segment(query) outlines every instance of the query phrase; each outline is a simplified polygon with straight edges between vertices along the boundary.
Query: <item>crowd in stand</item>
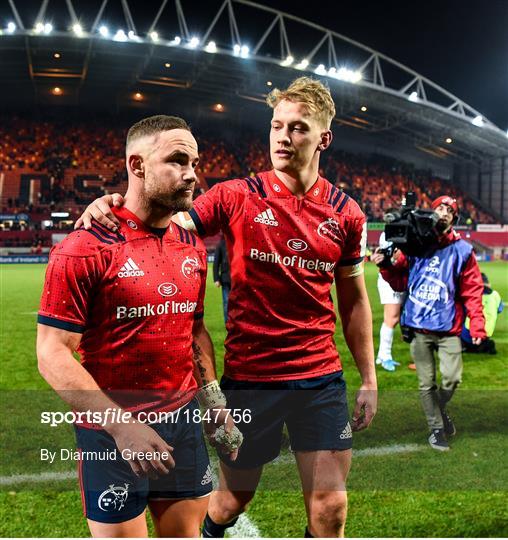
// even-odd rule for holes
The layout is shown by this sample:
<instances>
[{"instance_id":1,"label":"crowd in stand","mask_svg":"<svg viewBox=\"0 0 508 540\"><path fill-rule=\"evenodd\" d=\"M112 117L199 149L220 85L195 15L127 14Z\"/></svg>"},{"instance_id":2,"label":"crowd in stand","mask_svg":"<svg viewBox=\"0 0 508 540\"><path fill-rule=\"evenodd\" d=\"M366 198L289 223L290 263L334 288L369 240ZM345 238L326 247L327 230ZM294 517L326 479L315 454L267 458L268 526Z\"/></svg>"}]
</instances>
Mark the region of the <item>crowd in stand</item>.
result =
<instances>
[{"instance_id":1,"label":"crowd in stand","mask_svg":"<svg viewBox=\"0 0 508 540\"><path fill-rule=\"evenodd\" d=\"M76 206L86 204L89 199L84 199L82 194L76 192L72 183L68 181L71 174L95 174L102 178L104 187L117 185L125 178L123 150L124 142L124 131L120 128L113 128L94 122L79 123L71 126L67 121L44 121L36 122L28 119L16 118L0 124L0 173L4 172L9 181L12 173L18 176L27 173L46 173L50 178L50 188L41 188L32 202L35 206L73 202Z\"/></svg>"},{"instance_id":2,"label":"crowd in stand","mask_svg":"<svg viewBox=\"0 0 508 540\"><path fill-rule=\"evenodd\" d=\"M391 208L398 208L405 193L412 191L416 193L419 208L429 208L433 199L445 193L456 198L460 209L460 220L462 224L493 223L497 221L454 184L433 176L430 171L416 170L412 164L395 160L386 156L374 155L366 156L349 154L344 152L336 152L329 155L324 168L321 172L331 181L350 195L359 203L370 221L381 221L385 212Z\"/></svg>"},{"instance_id":3,"label":"crowd in stand","mask_svg":"<svg viewBox=\"0 0 508 540\"><path fill-rule=\"evenodd\" d=\"M92 120L75 123L67 120L40 121L24 118L10 118L0 123L0 172L4 177L1 205L3 213L27 212L33 216L53 211L69 211L72 218L78 215L86 204L96 195L115 191L124 192L126 188L126 177L124 157L125 126ZM496 220L452 183L435 177L428 171L418 171L411 165L385 156L371 155L355 155L339 151L330 151L325 158L320 173L357 200L371 221L380 221L387 209L400 206L403 194L408 191L416 192L419 207L429 207L432 199L444 192L457 198L461 210L463 223L492 223ZM270 168L269 153L266 144L254 135L245 134L240 141L229 142L212 137L198 137L200 152L200 163L196 169L200 180L196 195L218 180L242 176ZM6 187L19 182L21 174L48 174L49 183L40 183L29 204L23 204L14 196L10 196ZM77 191L74 181L76 175L95 175L94 195ZM36 227L33 218L30 227Z\"/></svg>"}]
</instances>

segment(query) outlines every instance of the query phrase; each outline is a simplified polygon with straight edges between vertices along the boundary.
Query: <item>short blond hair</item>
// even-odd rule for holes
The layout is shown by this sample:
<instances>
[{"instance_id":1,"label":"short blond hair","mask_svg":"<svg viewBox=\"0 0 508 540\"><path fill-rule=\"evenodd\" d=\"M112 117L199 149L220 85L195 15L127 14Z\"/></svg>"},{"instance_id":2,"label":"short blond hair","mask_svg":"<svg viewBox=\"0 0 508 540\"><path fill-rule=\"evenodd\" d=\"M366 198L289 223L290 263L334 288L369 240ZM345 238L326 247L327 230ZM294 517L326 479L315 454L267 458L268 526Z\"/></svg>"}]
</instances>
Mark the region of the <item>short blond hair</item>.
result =
<instances>
[{"instance_id":1,"label":"short blond hair","mask_svg":"<svg viewBox=\"0 0 508 540\"><path fill-rule=\"evenodd\" d=\"M310 112L317 117L320 122L329 129L336 112L334 103L329 88L319 80L304 76L296 79L284 90L276 88L270 92L266 99L267 103L271 108L275 108L282 100L287 100L293 102L299 102L304 103Z\"/></svg>"}]
</instances>

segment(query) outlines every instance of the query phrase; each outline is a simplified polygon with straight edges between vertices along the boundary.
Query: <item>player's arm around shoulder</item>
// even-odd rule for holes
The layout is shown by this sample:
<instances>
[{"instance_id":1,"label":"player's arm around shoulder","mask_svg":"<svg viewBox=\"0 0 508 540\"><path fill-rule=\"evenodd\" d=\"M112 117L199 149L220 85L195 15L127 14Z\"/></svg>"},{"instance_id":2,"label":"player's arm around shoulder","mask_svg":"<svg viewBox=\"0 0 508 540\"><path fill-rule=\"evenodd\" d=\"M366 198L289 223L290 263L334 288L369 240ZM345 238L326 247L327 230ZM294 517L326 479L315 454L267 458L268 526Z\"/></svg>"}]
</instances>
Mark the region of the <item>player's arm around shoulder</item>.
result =
<instances>
[{"instance_id":1,"label":"player's arm around shoulder","mask_svg":"<svg viewBox=\"0 0 508 540\"><path fill-rule=\"evenodd\" d=\"M74 228L77 229L83 227L87 230L91 228L94 220L103 226L112 231L118 230L119 224L118 220L111 210L112 207L121 207L124 203L124 198L118 193L105 195L96 199L90 203L75 223Z\"/></svg>"},{"instance_id":2,"label":"player's arm around shoulder","mask_svg":"<svg viewBox=\"0 0 508 540\"><path fill-rule=\"evenodd\" d=\"M174 215L172 219L179 225L187 230L196 231L202 237L216 234L220 230L227 226L237 212L242 199L248 191L247 182L237 179L217 183L209 190L195 199L193 203L193 208L187 212L180 212Z\"/></svg>"},{"instance_id":3,"label":"player's arm around shoulder","mask_svg":"<svg viewBox=\"0 0 508 540\"><path fill-rule=\"evenodd\" d=\"M193 220L188 211L182 211L173 215L171 219L175 223L182 228L192 232L196 232L196 226Z\"/></svg>"}]
</instances>

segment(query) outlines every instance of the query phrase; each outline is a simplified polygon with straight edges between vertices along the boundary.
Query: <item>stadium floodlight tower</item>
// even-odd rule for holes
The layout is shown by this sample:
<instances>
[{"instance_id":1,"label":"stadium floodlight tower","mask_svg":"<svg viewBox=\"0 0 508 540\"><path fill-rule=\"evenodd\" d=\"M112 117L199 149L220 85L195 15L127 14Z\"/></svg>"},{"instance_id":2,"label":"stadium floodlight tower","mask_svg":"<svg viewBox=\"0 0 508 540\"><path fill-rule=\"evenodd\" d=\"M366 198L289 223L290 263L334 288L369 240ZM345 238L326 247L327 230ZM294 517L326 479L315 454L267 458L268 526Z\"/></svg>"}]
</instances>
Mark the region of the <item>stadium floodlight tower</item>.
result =
<instances>
[{"instance_id":1,"label":"stadium floodlight tower","mask_svg":"<svg viewBox=\"0 0 508 540\"><path fill-rule=\"evenodd\" d=\"M289 68L323 75L326 70L328 77L379 90L384 93L401 97L423 106L434 108L483 128L493 130L499 129L479 112L443 88L399 62L344 35L287 13L247 0L224 0L206 27L202 36L190 35L189 26L196 26L193 20L196 10L188 9L186 14L181 0L161 0L150 26L139 33L136 28L136 21L146 9L144 2L137 0L102 0L97 11L86 0L65 0L71 22L66 30L54 28L49 21L56 19L51 12L52 4L50 0L42 0L32 30L24 23L20 11L26 3L19 0L7 0L14 20L9 28L17 28L19 33L30 35L34 32L45 35L63 35L67 34L94 39L99 26L103 25L102 18L109 6L121 7L127 27L125 34L136 37L135 42L155 43L162 46L172 43L158 38L164 34L164 13L173 8L184 45L192 49L206 48L214 31L223 32L229 26L229 36L223 35L215 38L215 44L231 42L231 49L221 48L220 53L280 64ZM309 45L306 54L298 55L299 61L292 52L296 44L301 43L306 31L317 38L313 44L310 39L306 40ZM340 47L345 44L355 52L356 66L346 65L347 58L340 58ZM75 5L79 5L80 13L86 13L94 22L87 32L77 16ZM262 32L253 48L244 44L251 42L252 25ZM271 17L264 26L257 23L255 12ZM125 41L123 31L106 35L111 39ZM279 51L270 50L268 43L279 42ZM249 29L244 31L248 36L242 36L239 27ZM222 18L227 18L227 25L219 25ZM247 14L246 7L254 14L254 18ZM256 23L249 25L247 17ZM401 77L407 79L400 85ZM200 13L201 25L204 14ZM326 59L322 56L326 49Z\"/></svg>"},{"instance_id":2,"label":"stadium floodlight tower","mask_svg":"<svg viewBox=\"0 0 508 540\"><path fill-rule=\"evenodd\" d=\"M138 65L133 64L131 73L125 75L125 82L136 80L160 92L162 87L196 88L208 79L210 92L234 92L241 98L262 101L262 93L246 83L241 89L224 81L223 86L213 69L229 55L232 60L219 66L235 75L235 80L250 80L260 73L267 73L266 79L283 83L302 75L317 76L328 82L337 106L336 123L373 134L388 134L425 152L450 159L480 162L487 158L508 156L507 134L478 111L442 87L403 64L349 37L304 19L249 0L207 0L206 9L196 10L190 0L161 0L150 4L151 12L143 0L103 0L96 4L83 0L65 0L68 13L56 12L63 3L41 0L37 15L33 20L33 8L37 1L8 0L0 10L0 18L12 22L11 31L0 34L0 49L18 38L20 47L25 47L33 86L38 75L48 77L49 71L43 73L32 66L33 52L39 50L44 41L58 44L59 48L78 38L86 51L82 65L78 67L81 89L85 79L94 75L92 64L106 48L109 55L145 55ZM142 75L152 58L164 55L193 60L195 68L187 69L187 76L159 79ZM199 82L188 73L199 71ZM59 24L63 17L69 18L65 25ZM454 143L444 143L449 137Z\"/></svg>"}]
</instances>

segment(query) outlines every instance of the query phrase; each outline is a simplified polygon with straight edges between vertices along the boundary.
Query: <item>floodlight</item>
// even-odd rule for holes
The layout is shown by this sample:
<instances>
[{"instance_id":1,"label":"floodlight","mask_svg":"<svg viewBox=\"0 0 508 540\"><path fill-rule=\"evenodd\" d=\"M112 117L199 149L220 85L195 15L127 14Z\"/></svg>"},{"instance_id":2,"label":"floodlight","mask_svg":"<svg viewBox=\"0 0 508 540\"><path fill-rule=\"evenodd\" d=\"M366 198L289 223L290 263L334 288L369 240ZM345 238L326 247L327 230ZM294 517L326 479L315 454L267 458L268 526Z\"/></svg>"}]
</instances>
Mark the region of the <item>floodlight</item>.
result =
<instances>
[{"instance_id":1,"label":"floodlight","mask_svg":"<svg viewBox=\"0 0 508 540\"><path fill-rule=\"evenodd\" d=\"M241 47L239 44L235 44L233 48L233 52L234 56L238 56L240 55Z\"/></svg>"},{"instance_id":2,"label":"floodlight","mask_svg":"<svg viewBox=\"0 0 508 540\"><path fill-rule=\"evenodd\" d=\"M44 30L43 28L44 34L48 35L52 32L53 28L53 25L50 23L45 23L44 26Z\"/></svg>"},{"instance_id":3,"label":"floodlight","mask_svg":"<svg viewBox=\"0 0 508 540\"><path fill-rule=\"evenodd\" d=\"M181 39L180 36L175 36L173 40L170 43L170 45L179 45L181 43Z\"/></svg>"},{"instance_id":4,"label":"floodlight","mask_svg":"<svg viewBox=\"0 0 508 540\"><path fill-rule=\"evenodd\" d=\"M116 33L113 38L116 41L124 42L128 39L123 29L119 29Z\"/></svg>"},{"instance_id":5,"label":"floodlight","mask_svg":"<svg viewBox=\"0 0 508 540\"><path fill-rule=\"evenodd\" d=\"M10 21L7 25L6 31L10 34L14 33L16 29L16 25L14 22Z\"/></svg>"},{"instance_id":6,"label":"floodlight","mask_svg":"<svg viewBox=\"0 0 508 540\"><path fill-rule=\"evenodd\" d=\"M103 25L99 28L99 33L104 37L108 37L109 34L109 30L107 26Z\"/></svg>"},{"instance_id":7,"label":"floodlight","mask_svg":"<svg viewBox=\"0 0 508 540\"><path fill-rule=\"evenodd\" d=\"M472 124L476 126L481 127L483 126L483 118L481 115L477 115L472 121Z\"/></svg>"},{"instance_id":8,"label":"floodlight","mask_svg":"<svg viewBox=\"0 0 508 540\"><path fill-rule=\"evenodd\" d=\"M249 55L250 50L248 46L244 45L242 47L241 45L240 56L243 58L247 58Z\"/></svg>"},{"instance_id":9,"label":"floodlight","mask_svg":"<svg viewBox=\"0 0 508 540\"><path fill-rule=\"evenodd\" d=\"M152 41L157 42L159 40L159 36L157 32L156 31L152 31L149 35Z\"/></svg>"},{"instance_id":10,"label":"floodlight","mask_svg":"<svg viewBox=\"0 0 508 540\"><path fill-rule=\"evenodd\" d=\"M75 34L79 37L81 37L83 34L83 30L82 26L78 23L77 23L73 25L72 29Z\"/></svg>"},{"instance_id":11,"label":"floodlight","mask_svg":"<svg viewBox=\"0 0 508 540\"><path fill-rule=\"evenodd\" d=\"M285 60L280 63L281 66L287 67L291 65L294 61L294 60L293 56L289 55L288 55Z\"/></svg>"},{"instance_id":12,"label":"floodlight","mask_svg":"<svg viewBox=\"0 0 508 540\"><path fill-rule=\"evenodd\" d=\"M418 93L415 91L414 91L409 95L408 100L412 102L418 102L419 98Z\"/></svg>"},{"instance_id":13,"label":"floodlight","mask_svg":"<svg viewBox=\"0 0 508 540\"><path fill-rule=\"evenodd\" d=\"M305 69L308 67L309 63L310 62L306 59L302 59L295 67L298 69Z\"/></svg>"},{"instance_id":14,"label":"floodlight","mask_svg":"<svg viewBox=\"0 0 508 540\"><path fill-rule=\"evenodd\" d=\"M363 76L362 72L358 71L353 71L351 77L351 81L352 83L356 83L362 80Z\"/></svg>"},{"instance_id":15,"label":"floodlight","mask_svg":"<svg viewBox=\"0 0 508 540\"><path fill-rule=\"evenodd\" d=\"M44 24L41 22L37 22L34 28L35 33L39 34L43 32L44 30Z\"/></svg>"},{"instance_id":16,"label":"floodlight","mask_svg":"<svg viewBox=\"0 0 508 540\"><path fill-rule=\"evenodd\" d=\"M353 83L359 82L362 78L362 73L358 71L354 71L349 69L345 67L340 67L335 76L341 80Z\"/></svg>"},{"instance_id":17,"label":"floodlight","mask_svg":"<svg viewBox=\"0 0 508 540\"><path fill-rule=\"evenodd\" d=\"M325 64L319 64L317 68L315 69L314 73L318 74L319 75L326 75L327 73L326 69L324 65Z\"/></svg>"},{"instance_id":18,"label":"floodlight","mask_svg":"<svg viewBox=\"0 0 508 540\"><path fill-rule=\"evenodd\" d=\"M189 48L194 49L198 46L200 42L199 38L198 38L194 36L194 37L191 38L188 44Z\"/></svg>"},{"instance_id":19,"label":"floodlight","mask_svg":"<svg viewBox=\"0 0 508 540\"><path fill-rule=\"evenodd\" d=\"M217 51L216 43L214 41L210 41L206 46L204 50L209 53L216 53Z\"/></svg>"}]
</instances>

